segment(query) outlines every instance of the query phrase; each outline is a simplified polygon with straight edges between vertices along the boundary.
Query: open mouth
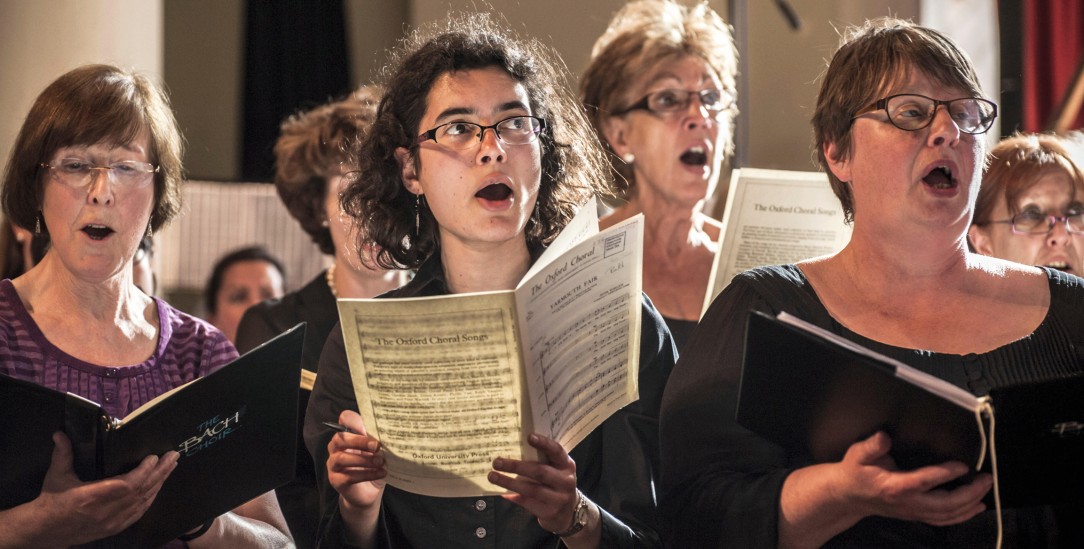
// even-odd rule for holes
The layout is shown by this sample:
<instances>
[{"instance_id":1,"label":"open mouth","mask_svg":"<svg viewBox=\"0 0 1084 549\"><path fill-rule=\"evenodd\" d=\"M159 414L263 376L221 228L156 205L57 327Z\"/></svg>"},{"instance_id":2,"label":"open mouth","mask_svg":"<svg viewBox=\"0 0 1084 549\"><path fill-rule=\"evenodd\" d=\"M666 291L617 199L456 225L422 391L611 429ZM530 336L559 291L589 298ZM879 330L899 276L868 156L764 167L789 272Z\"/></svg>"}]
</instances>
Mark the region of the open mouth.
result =
<instances>
[{"instance_id":1,"label":"open mouth","mask_svg":"<svg viewBox=\"0 0 1084 549\"><path fill-rule=\"evenodd\" d=\"M1062 261L1051 261L1053 262L1046 263L1045 266L1063 271L1069 272L1073 271L1072 267L1066 262Z\"/></svg>"},{"instance_id":2,"label":"open mouth","mask_svg":"<svg viewBox=\"0 0 1084 549\"><path fill-rule=\"evenodd\" d=\"M507 199L513 195L512 190L506 185L502 183L498 183L489 185L483 188L476 193L475 196L489 201L502 201Z\"/></svg>"},{"instance_id":3,"label":"open mouth","mask_svg":"<svg viewBox=\"0 0 1084 549\"><path fill-rule=\"evenodd\" d=\"M956 183L952 176L952 172L950 168L942 166L935 168L922 179L926 184L935 189L950 189L955 187Z\"/></svg>"},{"instance_id":4,"label":"open mouth","mask_svg":"<svg viewBox=\"0 0 1084 549\"><path fill-rule=\"evenodd\" d=\"M93 240L103 240L115 231L106 226L100 225L88 225L80 229Z\"/></svg>"},{"instance_id":5,"label":"open mouth","mask_svg":"<svg viewBox=\"0 0 1084 549\"><path fill-rule=\"evenodd\" d=\"M696 146L685 151L679 158L680 162L686 165L693 166L702 166L708 164L708 155L703 147Z\"/></svg>"}]
</instances>

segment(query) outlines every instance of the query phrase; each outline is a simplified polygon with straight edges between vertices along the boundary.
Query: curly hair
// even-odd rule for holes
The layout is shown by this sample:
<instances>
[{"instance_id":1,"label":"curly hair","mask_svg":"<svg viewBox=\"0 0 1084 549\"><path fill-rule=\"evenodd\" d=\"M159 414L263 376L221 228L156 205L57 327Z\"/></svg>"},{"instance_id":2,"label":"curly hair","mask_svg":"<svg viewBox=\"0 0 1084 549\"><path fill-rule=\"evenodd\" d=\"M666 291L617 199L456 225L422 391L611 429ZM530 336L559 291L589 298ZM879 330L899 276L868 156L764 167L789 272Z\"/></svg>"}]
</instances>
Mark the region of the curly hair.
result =
<instances>
[{"instance_id":1,"label":"curly hair","mask_svg":"<svg viewBox=\"0 0 1084 549\"><path fill-rule=\"evenodd\" d=\"M335 251L325 213L324 204L330 178L356 169L356 163L352 157L362 137L374 120L381 92L377 86L363 86L345 98L290 117L282 123L280 136L274 146L276 165L274 182L277 192L288 210L323 253L333 255Z\"/></svg>"},{"instance_id":2,"label":"curly hair","mask_svg":"<svg viewBox=\"0 0 1084 549\"><path fill-rule=\"evenodd\" d=\"M851 130L855 114L876 101L895 86L907 80L915 69L942 86L959 89L975 97L985 98L975 70L968 56L950 38L938 31L895 18L879 18L866 21L862 26L848 28L842 37L840 46L833 56L824 75L812 121L818 162L826 172L834 192L839 199L847 222L854 221L853 195L847 182L840 181L829 168L824 152L825 145L831 143L840 151L841 160L849 158L852 149Z\"/></svg>"},{"instance_id":3,"label":"curly hair","mask_svg":"<svg viewBox=\"0 0 1084 549\"><path fill-rule=\"evenodd\" d=\"M998 203L1006 203L1010 216L1019 213L1017 206L1019 197L1028 191L1043 177L1052 173L1064 173L1072 181L1074 194L1084 188L1084 156L1079 146L1081 132L1072 132L1064 136L1050 133L1017 133L999 142L988 154L989 167L983 177L975 207L973 224L980 226L988 223Z\"/></svg>"},{"instance_id":4,"label":"curly hair","mask_svg":"<svg viewBox=\"0 0 1084 549\"><path fill-rule=\"evenodd\" d=\"M85 65L64 74L43 90L32 106L13 145L11 158L3 181L2 200L4 214L15 224L24 227L35 227L38 223L44 189L41 164L48 162L58 149L69 146L107 143L118 146L128 145L146 131L150 137L149 161L160 168L154 175L154 202L150 222L152 230L157 231L181 211L181 196L183 140L165 93L146 76L107 65ZM47 234L47 227L42 223L43 236Z\"/></svg>"},{"instance_id":5,"label":"curly hair","mask_svg":"<svg viewBox=\"0 0 1084 549\"><path fill-rule=\"evenodd\" d=\"M436 79L449 72L494 67L502 69L526 89L532 113L548 122L539 139L541 150L541 183L535 209L525 228L527 243L531 249L549 244L589 197L604 191L606 182L605 162L597 138L567 86L568 79L564 65L552 51L535 40L520 38L492 20L486 13L452 15L447 21L415 30L404 39L383 72L385 94L377 110L376 118L358 150L359 171L342 196L343 209L361 226L358 245L363 246L362 237L376 243L381 249L375 260L383 268L417 268L436 250L440 240L437 222L426 205L404 187L395 151L400 147L415 151L419 125L426 111L428 95ZM420 225L415 234L416 201L420 201ZM414 154L415 169L420 169L418 155Z\"/></svg>"},{"instance_id":6,"label":"curly hair","mask_svg":"<svg viewBox=\"0 0 1084 549\"><path fill-rule=\"evenodd\" d=\"M722 82L723 89L736 97L736 80L738 57L729 26L703 1L690 8L669 0L641 0L628 3L616 13L606 30L595 43L590 62L580 81L580 97L590 121L601 139L611 166L618 176L616 198L627 198L635 192L635 179L632 167L619 158L605 139L603 129L612 112L616 112L638 98L628 97L630 90L629 82L659 66L689 56L701 59L715 72ZM727 133L723 149L728 156L733 150L733 136ZM738 112L735 108L726 112L732 121Z\"/></svg>"}]
</instances>

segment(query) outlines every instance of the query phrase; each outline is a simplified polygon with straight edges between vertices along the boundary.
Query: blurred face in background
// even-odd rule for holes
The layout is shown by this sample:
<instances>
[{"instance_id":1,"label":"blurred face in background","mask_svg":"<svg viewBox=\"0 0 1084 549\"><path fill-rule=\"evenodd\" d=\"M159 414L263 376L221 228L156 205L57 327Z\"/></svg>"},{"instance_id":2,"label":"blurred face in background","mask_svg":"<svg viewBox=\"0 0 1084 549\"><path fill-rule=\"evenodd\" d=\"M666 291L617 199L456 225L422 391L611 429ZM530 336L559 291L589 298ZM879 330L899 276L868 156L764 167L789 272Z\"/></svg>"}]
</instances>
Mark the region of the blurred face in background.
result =
<instances>
[{"instance_id":1,"label":"blurred face in background","mask_svg":"<svg viewBox=\"0 0 1084 549\"><path fill-rule=\"evenodd\" d=\"M1084 247L1084 234L1078 231L1084 228L1084 188L1074 186L1071 177L1063 170L1051 169L1042 175L1010 205L1006 200L1000 200L991 213L990 222L972 227L969 234L971 242L978 253L1029 265L1041 265L1060 269L1079 276L1083 273L1082 254ZM1028 233L1023 231L1030 225L1037 227ZM1050 216L1058 217L1051 226ZM1015 217L1017 221L1015 230L1011 221Z\"/></svg>"},{"instance_id":2,"label":"blurred face in background","mask_svg":"<svg viewBox=\"0 0 1084 549\"><path fill-rule=\"evenodd\" d=\"M250 306L265 300L284 296L283 276L273 264L262 260L247 260L232 264L224 271L221 285L215 297L216 311L210 315L209 321L224 333L231 342L235 342L237 330L241 317Z\"/></svg>"}]
</instances>

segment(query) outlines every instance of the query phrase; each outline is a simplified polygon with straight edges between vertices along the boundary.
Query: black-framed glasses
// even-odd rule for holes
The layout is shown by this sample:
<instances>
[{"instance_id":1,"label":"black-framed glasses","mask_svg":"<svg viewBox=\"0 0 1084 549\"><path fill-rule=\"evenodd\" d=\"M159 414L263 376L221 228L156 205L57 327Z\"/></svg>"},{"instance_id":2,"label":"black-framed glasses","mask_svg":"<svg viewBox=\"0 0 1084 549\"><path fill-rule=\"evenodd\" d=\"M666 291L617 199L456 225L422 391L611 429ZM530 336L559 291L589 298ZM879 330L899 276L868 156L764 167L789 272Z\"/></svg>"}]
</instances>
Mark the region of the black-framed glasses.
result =
<instances>
[{"instance_id":1,"label":"black-framed glasses","mask_svg":"<svg viewBox=\"0 0 1084 549\"><path fill-rule=\"evenodd\" d=\"M852 119L877 110L884 110L890 123L900 129L907 131L917 131L928 127L934 118L938 106L944 105L950 116L961 132L974 135L988 132L997 116L997 104L982 98L968 97L945 100L938 100L917 94L896 94L881 99L857 112Z\"/></svg>"},{"instance_id":2,"label":"black-framed glasses","mask_svg":"<svg viewBox=\"0 0 1084 549\"><path fill-rule=\"evenodd\" d=\"M1013 234L1030 235L1048 234L1059 223L1064 222L1068 233L1073 234L1084 234L1084 211L1074 212L1064 216L1047 215L1033 210L1029 210L1018 213L1008 220L994 220L989 223L1011 224Z\"/></svg>"},{"instance_id":3,"label":"black-framed glasses","mask_svg":"<svg viewBox=\"0 0 1084 549\"><path fill-rule=\"evenodd\" d=\"M87 160L74 157L66 157L50 163L41 163L41 167L50 169L60 182L69 187L76 189L81 189L86 187L93 181L95 172L104 171L115 184L127 188L140 188L150 183L154 179L149 175L159 171L160 167L146 162L132 160L120 161L101 166L94 164Z\"/></svg>"},{"instance_id":4,"label":"black-framed glasses","mask_svg":"<svg viewBox=\"0 0 1084 549\"><path fill-rule=\"evenodd\" d=\"M464 149L469 148L481 142L484 138L485 130L492 129L498 140L502 143L508 145L524 145L534 142L547 125L545 120L534 116L520 115L504 119L494 124L486 126L470 122L460 121L446 123L429 130L417 137L416 144L420 144L431 139L440 145L453 149Z\"/></svg>"},{"instance_id":5,"label":"black-framed glasses","mask_svg":"<svg viewBox=\"0 0 1084 549\"><path fill-rule=\"evenodd\" d=\"M620 116L635 110L646 110L653 113L662 114L681 112L687 110L694 95L699 101L701 106L714 115L717 115L735 106L735 99L733 95L717 88L709 88L703 90L695 91L680 89L664 89L651 92L635 103L624 109L614 112L613 116Z\"/></svg>"}]
</instances>

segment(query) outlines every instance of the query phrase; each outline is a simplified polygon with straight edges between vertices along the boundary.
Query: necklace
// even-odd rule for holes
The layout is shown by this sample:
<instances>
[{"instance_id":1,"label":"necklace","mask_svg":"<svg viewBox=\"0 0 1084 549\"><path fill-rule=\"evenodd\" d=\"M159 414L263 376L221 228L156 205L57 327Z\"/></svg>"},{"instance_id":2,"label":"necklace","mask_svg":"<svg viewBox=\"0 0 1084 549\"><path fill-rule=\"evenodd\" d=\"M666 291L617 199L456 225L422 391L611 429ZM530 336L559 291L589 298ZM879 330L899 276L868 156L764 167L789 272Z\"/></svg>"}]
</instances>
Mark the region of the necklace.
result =
<instances>
[{"instance_id":1,"label":"necklace","mask_svg":"<svg viewBox=\"0 0 1084 549\"><path fill-rule=\"evenodd\" d=\"M338 298L338 294L335 283L335 273L336 265L337 264L333 263L326 272L326 281L329 288L332 294L336 298Z\"/></svg>"}]
</instances>

